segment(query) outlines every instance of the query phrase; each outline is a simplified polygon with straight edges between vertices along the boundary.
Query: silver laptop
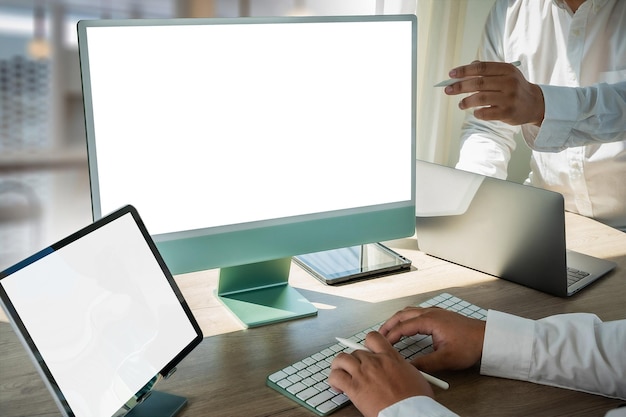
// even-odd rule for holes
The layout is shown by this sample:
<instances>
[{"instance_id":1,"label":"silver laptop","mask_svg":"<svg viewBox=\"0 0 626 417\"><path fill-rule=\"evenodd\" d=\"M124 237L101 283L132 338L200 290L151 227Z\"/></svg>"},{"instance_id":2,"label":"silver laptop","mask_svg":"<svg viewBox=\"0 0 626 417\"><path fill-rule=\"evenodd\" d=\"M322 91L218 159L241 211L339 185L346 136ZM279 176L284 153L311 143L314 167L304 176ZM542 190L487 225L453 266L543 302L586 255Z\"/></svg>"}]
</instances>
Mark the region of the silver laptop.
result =
<instances>
[{"instance_id":1,"label":"silver laptop","mask_svg":"<svg viewBox=\"0 0 626 417\"><path fill-rule=\"evenodd\" d=\"M566 250L564 202L561 194L529 186L492 178L423 161L417 161L416 235L419 249L427 254L557 296L570 296L613 269L617 265L610 261Z\"/></svg>"}]
</instances>

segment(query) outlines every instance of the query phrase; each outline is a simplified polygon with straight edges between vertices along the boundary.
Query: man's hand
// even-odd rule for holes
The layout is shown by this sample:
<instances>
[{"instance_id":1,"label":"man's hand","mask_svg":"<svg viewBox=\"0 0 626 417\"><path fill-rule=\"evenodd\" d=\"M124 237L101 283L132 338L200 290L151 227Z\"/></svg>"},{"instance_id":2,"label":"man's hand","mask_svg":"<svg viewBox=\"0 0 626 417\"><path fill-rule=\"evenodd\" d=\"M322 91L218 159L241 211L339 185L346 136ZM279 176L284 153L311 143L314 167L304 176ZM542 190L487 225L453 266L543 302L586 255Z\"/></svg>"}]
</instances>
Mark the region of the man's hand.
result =
<instances>
[{"instance_id":1,"label":"man's hand","mask_svg":"<svg viewBox=\"0 0 626 417\"><path fill-rule=\"evenodd\" d=\"M402 357L383 336L376 332L372 332L367 335L365 344L372 352L358 350L350 354L341 353L333 360L328 380L329 384L334 388L345 393L365 417L377 417L380 411L400 401L410 397L424 395L433 397L433 390L418 370Z\"/></svg>"},{"instance_id":2,"label":"man's hand","mask_svg":"<svg viewBox=\"0 0 626 417\"><path fill-rule=\"evenodd\" d=\"M412 307L407 307L394 315L381 326L379 331L392 345L400 340L402 336L411 336L417 334L432 335L434 352L423 355L419 355L411 362L415 367L426 372L434 372L442 370L455 370L468 368L479 362L482 355L482 349L485 331L485 321L473 319L454 312L435 307L426 308Z\"/></svg>"},{"instance_id":3,"label":"man's hand","mask_svg":"<svg viewBox=\"0 0 626 417\"><path fill-rule=\"evenodd\" d=\"M482 120L498 120L512 125L533 124L541 127L545 111L545 105L542 92L538 85L528 82L517 68L511 64L499 62L488 62L476 61L470 64L452 69L449 73L450 77L463 79L448 86L444 90L447 95L456 95L464 93L474 93L459 102L459 108L464 109L475 108L474 113L475 117Z\"/></svg>"}]
</instances>

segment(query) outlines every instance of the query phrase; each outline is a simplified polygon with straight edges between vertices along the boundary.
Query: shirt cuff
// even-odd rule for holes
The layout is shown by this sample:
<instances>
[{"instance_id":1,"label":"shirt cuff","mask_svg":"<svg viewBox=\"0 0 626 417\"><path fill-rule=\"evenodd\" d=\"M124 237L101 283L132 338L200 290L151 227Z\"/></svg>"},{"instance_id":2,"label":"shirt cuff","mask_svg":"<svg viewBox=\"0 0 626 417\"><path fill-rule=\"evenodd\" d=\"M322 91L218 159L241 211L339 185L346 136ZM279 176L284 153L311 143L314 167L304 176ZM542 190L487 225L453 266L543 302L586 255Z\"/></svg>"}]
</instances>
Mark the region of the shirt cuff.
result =
<instances>
[{"instance_id":1,"label":"shirt cuff","mask_svg":"<svg viewBox=\"0 0 626 417\"><path fill-rule=\"evenodd\" d=\"M578 104L579 100L578 95L575 89L567 87L544 85L539 85L542 91L544 99L545 107L544 119L536 137L528 136L524 135L524 139L530 148L538 151L555 152L561 151L567 147L567 142L573 128L578 118Z\"/></svg>"},{"instance_id":2,"label":"shirt cuff","mask_svg":"<svg viewBox=\"0 0 626 417\"><path fill-rule=\"evenodd\" d=\"M433 398L425 396L413 396L398 402L382 410L378 415L378 417L446 417L459 417L459 416L434 400Z\"/></svg>"},{"instance_id":3,"label":"shirt cuff","mask_svg":"<svg viewBox=\"0 0 626 417\"><path fill-rule=\"evenodd\" d=\"M492 310L488 310L480 373L486 375L528 381L532 354L535 326L535 321Z\"/></svg>"}]
</instances>

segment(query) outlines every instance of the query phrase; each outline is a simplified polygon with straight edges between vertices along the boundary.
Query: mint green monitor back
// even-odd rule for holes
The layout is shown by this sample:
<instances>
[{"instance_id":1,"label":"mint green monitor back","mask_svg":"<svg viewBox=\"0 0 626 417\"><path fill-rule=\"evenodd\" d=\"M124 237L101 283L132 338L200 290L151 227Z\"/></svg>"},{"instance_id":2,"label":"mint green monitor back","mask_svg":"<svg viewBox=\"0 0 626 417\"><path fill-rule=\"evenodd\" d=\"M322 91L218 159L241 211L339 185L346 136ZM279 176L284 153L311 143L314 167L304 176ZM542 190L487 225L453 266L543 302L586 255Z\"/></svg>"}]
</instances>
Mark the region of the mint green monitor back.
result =
<instances>
[{"instance_id":1,"label":"mint green monitor back","mask_svg":"<svg viewBox=\"0 0 626 417\"><path fill-rule=\"evenodd\" d=\"M410 236L415 232L415 145L417 21L415 15L381 16L136 20L79 21L78 32L93 210L96 219L128 203L136 206L170 270L176 274L221 267L218 295L232 310L245 305L239 317L248 327L315 313L315 308L288 286L289 258L295 255Z\"/></svg>"}]
</instances>

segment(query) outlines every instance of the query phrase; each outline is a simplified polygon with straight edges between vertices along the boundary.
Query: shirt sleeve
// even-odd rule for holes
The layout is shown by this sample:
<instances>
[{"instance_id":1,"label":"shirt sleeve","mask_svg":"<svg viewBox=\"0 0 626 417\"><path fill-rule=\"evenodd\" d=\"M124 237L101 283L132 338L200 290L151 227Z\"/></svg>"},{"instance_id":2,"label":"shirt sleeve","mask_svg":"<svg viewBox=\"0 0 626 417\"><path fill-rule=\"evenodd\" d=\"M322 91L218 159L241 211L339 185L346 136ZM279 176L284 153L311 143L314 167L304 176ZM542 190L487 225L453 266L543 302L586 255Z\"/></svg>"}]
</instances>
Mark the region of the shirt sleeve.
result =
<instances>
[{"instance_id":1,"label":"shirt sleeve","mask_svg":"<svg viewBox=\"0 0 626 417\"><path fill-rule=\"evenodd\" d=\"M417 396L405 399L386 408L379 413L377 417L458 417L460 416L451 411L431 398L424 396ZM605 417L626 417L626 406L608 411Z\"/></svg>"},{"instance_id":2,"label":"shirt sleeve","mask_svg":"<svg viewBox=\"0 0 626 417\"><path fill-rule=\"evenodd\" d=\"M448 409L431 398L426 396L414 396L398 402L382 410L378 415L378 417L460 417Z\"/></svg>"},{"instance_id":3,"label":"shirt sleeve","mask_svg":"<svg viewBox=\"0 0 626 417\"><path fill-rule=\"evenodd\" d=\"M613 84L603 83L588 87L563 87L544 85L540 85L544 96L545 106L545 115L540 129L532 126L524 126L522 133L527 144L533 149L538 151L557 152L570 147L580 146L597 143L612 142L626 140L626 81Z\"/></svg>"},{"instance_id":4,"label":"shirt sleeve","mask_svg":"<svg viewBox=\"0 0 626 417\"><path fill-rule=\"evenodd\" d=\"M558 315L535 321L491 310L488 313L481 367L481 373L487 375L522 380L617 398L626 399L626 320L603 322L593 314L582 313Z\"/></svg>"},{"instance_id":5,"label":"shirt sleeve","mask_svg":"<svg viewBox=\"0 0 626 417\"><path fill-rule=\"evenodd\" d=\"M487 122L478 120L472 115L467 115L463 128L459 158L455 168L492 177L503 179L507 179L508 165L512 154L516 147L515 134L521 127L508 125L502 122Z\"/></svg>"},{"instance_id":6,"label":"shirt sleeve","mask_svg":"<svg viewBox=\"0 0 626 417\"><path fill-rule=\"evenodd\" d=\"M605 417L626 417L626 406L622 406L609 411L605 414Z\"/></svg>"}]
</instances>

